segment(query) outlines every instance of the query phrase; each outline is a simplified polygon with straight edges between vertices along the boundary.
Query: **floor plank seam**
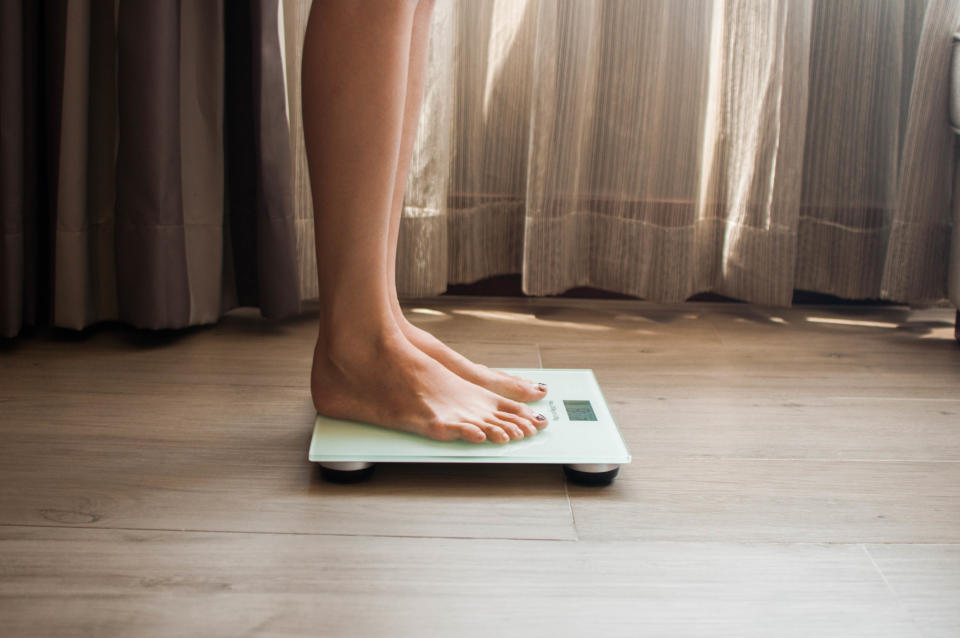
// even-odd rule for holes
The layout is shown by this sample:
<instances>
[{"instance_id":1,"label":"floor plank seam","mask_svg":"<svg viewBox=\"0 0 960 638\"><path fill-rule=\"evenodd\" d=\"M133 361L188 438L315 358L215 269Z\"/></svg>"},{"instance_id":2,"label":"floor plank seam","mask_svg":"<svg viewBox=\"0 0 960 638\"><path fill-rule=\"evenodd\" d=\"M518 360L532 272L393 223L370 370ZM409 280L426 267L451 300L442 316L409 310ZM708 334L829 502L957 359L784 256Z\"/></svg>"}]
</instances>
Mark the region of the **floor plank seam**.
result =
<instances>
[{"instance_id":1,"label":"floor plank seam","mask_svg":"<svg viewBox=\"0 0 960 638\"><path fill-rule=\"evenodd\" d=\"M870 552L865 543L860 543L860 546L883 581L890 592L899 599L899 595L889 581L883 571Z\"/></svg>"},{"instance_id":2,"label":"floor plank seam","mask_svg":"<svg viewBox=\"0 0 960 638\"><path fill-rule=\"evenodd\" d=\"M580 538L569 539L540 537L491 536L487 537L465 536L440 536L392 534L369 534L302 532L186 529L51 525L11 523L0 523L0 528L41 529L72 529L88 531L196 534L224 534L254 536L315 536L320 537L429 540L510 541L533 542L583 543L610 545L624 544L722 546L734 545L741 546L775 547L780 546L805 547L859 547L866 552L886 583L886 578L870 554L867 545L890 546L905 546L959 548L960 542L884 541L880 540L834 541L821 541L799 540L794 541L690 539L676 540L652 539L648 540L638 539L623 540Z\"/></svg>"},{"instance_id":3,"label":"floor plank seam","mask_svg":"<svg viewBox=\"0 0 960 638\"><path fill-rule=\"evenodd\" d=\"M827 398L835 400L855 400L859 401L866 400L874 401L878 400L895 401L939 402L956 403L960 403L960 399L954 398L942 398L930 397L932 398L918 397L890 396L835 396Z\"/></svg>"},{"instance_id":4,"label":"floor plank seam","mask_svg":"<svg viewBox=\"0 0 960 638\"><path fill-rule=\"evenodd\" d=\"M722 333L712 321L706 321L707 324L719 343L722 349L729 349L731 346L723 337Z\"/></svg>"},{"instance_id":5,"label":"floor plank seam","mask_svg":"<svg viewBox=\"0 0 960 638\"><path fill-rule=\"evenodd\" d=\"M300 389L304 391L305 397L309 397L309 387L306 383L288 384L275 384L265 385L259 382L241 383L232 383L226 382L210 383L196 382L190 381L190 388L248 388L273 389L277 388ZM167 394L157 394L145 392L139 387L127 392L96 389L90 389L85 387L75 390L51 389L41 391L45 394L63 394L119 396L132 396L130 395L165 397ZM164 389L182 387L184 382L172 381L151 381L152 384L163 387ZM7 402L18 397L11 397Z\"/></svg>"},{"instance_id":6,"label":"floor plank seam","mask_svg":"<svg viewBox=\"0 0 960 638\"><path fill-rule=\"evenodd\" d=\"M578 528L577 529L576 517L573 509L571 500L569 494L568 484L564 481L564 492L567 503L574 534L577 541L581 540Z\"/></svg>"},{"instance_id":7,"label":"floor plank seam","mask_svg":"<svg viewBox=\"0 0 960 638\"><path fill-rule=\"evenodd\" d=\"M509 536L487 536L429 535L405 534L378 534L319 532L271 531L229 530L222 529L164 528L96 526L68 525L57 525L18 523L0 523L0 528L78 529L83 530L110 531L178 533L201 534L269 535L367 538L397 538L435 540L478 540L576 542L578 538L523 537Z\"/></svg>"},{"instance_id":8,"label":"floor plank seam","mask_svg":"<svg viewBox=\"0 0 960 638\"><path fill-rule=\"evenodd\" d=\"M768 462L817 462L842 463L846 462L857 463L918 463L951 464L960 463L960 459L895 459L879 458L875 459L863 458L840 458L818 457L813 458L787 457L776 458L772 457L734 457L687 456L674 458L684 460L727 461Z\"/></svg>"},{"instance_id":9,"label":"floor plank seam","mask_svg":"<svg viewBox=\"0 0 960 638\"><path fill-rule=\"evenodd\" d=\"M917 623L914 615L906 603L901 596L890 582L882 569L870 552L866 543L861 543L860 546L870 562L890 593L899 604L910 621L917 633L917 635L922 637L926 635Z\"/></svg>"}]
</instances>

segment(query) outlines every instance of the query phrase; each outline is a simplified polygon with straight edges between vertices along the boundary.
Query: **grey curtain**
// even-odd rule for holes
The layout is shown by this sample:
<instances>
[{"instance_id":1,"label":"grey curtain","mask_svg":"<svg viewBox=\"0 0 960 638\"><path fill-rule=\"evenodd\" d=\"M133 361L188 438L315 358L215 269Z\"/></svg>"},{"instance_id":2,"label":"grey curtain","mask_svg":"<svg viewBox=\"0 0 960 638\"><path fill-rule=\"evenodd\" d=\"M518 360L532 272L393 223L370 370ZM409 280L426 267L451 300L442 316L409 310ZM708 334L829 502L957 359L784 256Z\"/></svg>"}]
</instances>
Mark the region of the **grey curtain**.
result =
<instances>
[{"instance_id":1,"label":"grey curtain","mask_svg":"<svg viewBox=\"0 0 960 638\"><path fill-rule=\"evenodd\" d=\"M763 304L788 305L796 288L854 298L883 298L923 305L946 295L954 143L948 126L947 97L951 32L960 24L960 2L949 0L482 0L441 2L435 10L426 101L408 187L398 268L400 293L413 296L443 291L448 282L467 282L499 273L522 272L524 292L540 296L587 285L661 301L678 301L705 290Z\"/></svg>"},{"instance_id":2,"label":"grey curtain","mask_svg":"<svg viewBox=\"0 0 960 638\"><path fill-rule=\"evenodd\" d=\"M299 313L300 302L280 28L278 0L126 2L111 0L46 1L6 0L2 3L0 65L0 158L2 253L0 257L0 335L13 336L24 324L47 323L76 330L101 320L116 319L144 328L174 328L216 321L223 312L238 305L258 305L267 317Z\"/></svg>"},{"instance_id":3,"label":"grey curtain","mask_svg":"<svg viewBox=\"0 0 960 638\"><path fill-rule=\"evenodd\" d=\"M955 163L957 170L954 176L953 229L950 253L951 257L948 282L950 300L956 307L960 309L960 143L956 147L958 157ZM954 36L951 64L950 99L951 125L956 135L960 136L960 32L956 32ZM958 320L956 324L956 336L960 341L960 311L958 311Z\"/></svg>"}]
</instances>

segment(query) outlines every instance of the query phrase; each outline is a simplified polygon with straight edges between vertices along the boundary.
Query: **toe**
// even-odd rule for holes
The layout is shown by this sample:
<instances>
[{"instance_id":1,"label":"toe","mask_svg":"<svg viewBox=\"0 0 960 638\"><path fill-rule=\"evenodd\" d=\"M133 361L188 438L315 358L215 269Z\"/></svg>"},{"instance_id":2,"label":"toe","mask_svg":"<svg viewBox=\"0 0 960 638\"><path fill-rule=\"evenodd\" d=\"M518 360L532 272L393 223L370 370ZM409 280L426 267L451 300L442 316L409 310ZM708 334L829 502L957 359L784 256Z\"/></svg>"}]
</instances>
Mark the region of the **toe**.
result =
<instances>
[{"instance_id":1,"label":"toe","mask_svg":"<svg viewBox=\"0 0 960 638\"><path fill-rule=\"evenodd\" d=\"M459 438L465 441L473 443L481 443L485 441L487 437L482 428L470 423L463 423L458 425L453 428L459 435Z\"/></svg>"},{"instance_id":2,"label":"toe","mask_svg":"<svg viewBox=\"0 0 960 638\"><path fill-rule=\"evenodd\" d=\"M546 385L511 375L501 370L492 369L478 364L477 378L472 381L503 397L516 401L524 402L538 400L546 396Z\"/></svg>"},{"instance_id":3,"label":"toe","mask_svg":"<svg viewBox=\"0 0 960 638\"><path fill-rule=\"evenodd\" d=\"M516 440L523 439L525 435L523 429L513 422L507 420L494 417L490 417L487 421L489 423L497 426L507 433L511 440Z\"/></svg>"},{"instance_id":4,"label":"toe","mask_svg":"<svg viewBox=\"0 0 960 638\"><path fill-rule=\"evenodd\" d=\"M525 404L505 399L499 405L500 410L517 415L531 423L538 430L545 428L548 424L548 420L544 414L535 411Z\"/></svg>"},{"instance_id":5,"label":"toe","mask_svg":"<svg viewBox=\"0 0 960 638\"><path fill-rule=\"evenodd\" d=\"M479 422L475 424L481 428L489 441L496 443L508 443L511 439L509 434L503 430L500 426L493 423Z\"/></svg>"},{"instance_id":6,"label":"toe","mask_svg":"<svg viewBox=\"0 0 960 638\"><path fill-rule=\"evenodd\" d=\"M505 412L498 412L494 415L499 419L512 423L518 427L523 431L524 436L532 436L536 434L538 430L530 421L517 415L512 414Z\"/></svg>"},{"instance_id":7,"label":"toe","mask_svg":"<svg viewBox=\"0 0 960 638\"><path fill-rule=\"evenodd\" d=\"M548 390L546 384L542 382L527 381L530 385L537 398L542 398L547 395Z\"/></svg>"},{"instance_id":8,"label":"toe","mask_svg":"<svg viewBox=\"0 0 960 638\"><path fill-rule=\"evenodd\" d=\"M499 380L502 391L499 394L516 401L524 402L537 400L543 398L546 394L546 385L498 371Z\"/></svg>"},{"instance_id":9,"label":"toe","mask_svg":"<svg viewBox=\"0 0 960 638\"><path fill-rule=\"evenodd\" d=\"M462 423L450 422L435 420L427 425L424 431L413 431L431 439L439 441L452 441L460 439L466 439L467 432L464 431ZM475 425L471 427L478 429Z\"/></svg>"},{"instance_id":10,"label":"toe","mask_svg":"<svg viewBox=\"0 0 960 638\"><path fill-rule=\"evenodd\" d=\"M533 415L531 419L533 424L538 430L542 430L548 426L549 422L547 418L543 413L538 412Z\"/></svg>"}]
</instances>

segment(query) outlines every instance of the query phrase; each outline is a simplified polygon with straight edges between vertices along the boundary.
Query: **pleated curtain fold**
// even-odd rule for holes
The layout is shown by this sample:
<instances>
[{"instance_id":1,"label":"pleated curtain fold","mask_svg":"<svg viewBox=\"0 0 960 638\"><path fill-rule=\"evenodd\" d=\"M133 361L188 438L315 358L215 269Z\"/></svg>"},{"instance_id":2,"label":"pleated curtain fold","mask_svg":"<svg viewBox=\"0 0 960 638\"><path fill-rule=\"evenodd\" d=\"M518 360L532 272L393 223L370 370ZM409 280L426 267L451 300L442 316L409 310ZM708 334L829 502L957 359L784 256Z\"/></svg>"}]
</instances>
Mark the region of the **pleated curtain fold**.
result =
<instances>
[{"instance_id":1,"label":"pleated curtain fold","mask_svg":"<svg viewBox=\"0 0 960 638\"><path fill-rule=\"evenodd\" d=\"M85 0L34 2L3 2L2 158L4 243L0 333L11 336L24 324L47 323L76 330L102 320L120 320L142 328L175 328L213 322L236 305L259 305L266 316L290 316L300 310L290 176L290 153L277 1L137 2Z\"/></svg>"},{"instance_id":2,"label":"pleated curtain fold","mask_svg":"<svg viewBox=\"0 0 960 638\"><path fill-rule=\"evenodd\" d=\"M951 35L960 23L960 4L952 0L689 0L654 1L634 0L484 0L437 5L431 43L431 72L434 109L421 119L417 154L433 154L437 161L421 158L408 183L407 229L424 228L423 210L442 209L431 217L446 217L446 254L435 245L443 231L410 233L397 270L405 292L440 293L448 282L467 282L495 274L522 272L524 292L534 295L559 293L576 286L591 286L670 303L707 290L760 304L788 305L796 288L851 298L879 298L924 305L946 296L954 143L947 116ZM447 188L446 209L442 197L418 196Z\"/></svg>"},{"instance_id":3,"label":"pleated curtain fold","mask_svg":"<svg viewBox=\"0 0 960 638\"><path fill-rule=\"evenodd\" d=\"M925 305L946 296L956 149L947 111L952 33L960 26L960 2L946 0L438 0L433 14L424 98L404 204L397 270L399 293L410 297L440 293L449 285L505 273L521 273L525 293L540 296L586 285L671 303L706 290L761 304L788 305L796 289ZM210 323L235 305L256 305L270 318L291 315L317 293L313 219L300 107L300 59L310 0L267 0L134 3L121 0L17 1L0 2L0 268L0 334L9 336L36 322L77 329L110 318L152 329Z\"/></svg>"}]
</instances>

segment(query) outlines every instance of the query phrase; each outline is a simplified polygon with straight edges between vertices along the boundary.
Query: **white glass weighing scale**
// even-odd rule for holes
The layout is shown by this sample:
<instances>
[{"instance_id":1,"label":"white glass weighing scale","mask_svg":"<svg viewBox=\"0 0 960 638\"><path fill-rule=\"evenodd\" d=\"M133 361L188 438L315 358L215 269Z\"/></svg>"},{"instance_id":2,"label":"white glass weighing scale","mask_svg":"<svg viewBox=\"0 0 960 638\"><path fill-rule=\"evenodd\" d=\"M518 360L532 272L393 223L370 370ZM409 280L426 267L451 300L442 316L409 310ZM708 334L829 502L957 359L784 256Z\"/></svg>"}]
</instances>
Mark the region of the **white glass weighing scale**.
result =
<instances>
[{"instance_id":1,"label":"white glass weighing scale","mask_svg":"<svg viewBox=\"0 0 960 638\"><path fill-rule=\"evenodd\" d=\"M588 369L501 369L505 372L546 384L549 392L543 399L527 404L547 416L550 425L533 436L506 443L452 441L442 442L369 424L317 415L309 451L309 460L319 464L323 478L333 482L356 482L370 478L376 463L466 463L555 464L562 465L567 478L574 482L590 485L609 485L619 472L620 465L629 463L631 458L619 430L610 413L592 370Z\"/></svg>"}]
</instances>

